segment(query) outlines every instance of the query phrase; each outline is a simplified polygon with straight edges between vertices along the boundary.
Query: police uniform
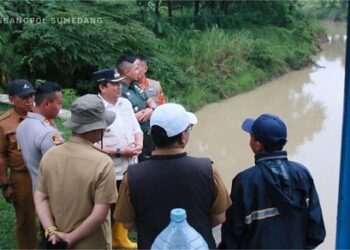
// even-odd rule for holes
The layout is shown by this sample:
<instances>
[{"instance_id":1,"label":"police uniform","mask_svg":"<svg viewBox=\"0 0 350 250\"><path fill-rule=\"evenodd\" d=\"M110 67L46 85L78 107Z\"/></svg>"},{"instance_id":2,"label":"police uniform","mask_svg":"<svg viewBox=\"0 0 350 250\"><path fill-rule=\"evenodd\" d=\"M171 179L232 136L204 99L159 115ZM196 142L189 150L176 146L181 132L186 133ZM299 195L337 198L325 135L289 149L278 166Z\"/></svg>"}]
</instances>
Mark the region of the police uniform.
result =
<instances>
[{"instance_id":1,"label":"police uniform","mask_svg":"<svg viewBox=\"0 0 350 250\"><path fill-rule=\"evenodd\" d=\"M90 215L95 204L110 204L115 202L117 197L113 165L111 158L107 155L95 149L90 141L84 139L73 135L70 140L52 149L45 154L40 164L40 170L38 181L37 190L48 195L53 217L58 230L64 232L71 232L85 220ZM94 233L82 239L70 248L77 249L87 248L92 249L111 249L111 229L108 215L105 221Z\"/></svg>"},{"instance_id":2,"label":"police uniform","mask_svg":"<svg viewBox=\"0 0 350 250\"><path fill-rule=\"evenodd\" d=\"M16 212L16 228L17 248L22 249L32 249L37 247L36 227L35 214L35 210L32 193L31 179L22 157L16 137L16 130L19 124L26 117L21 117L13 108L0 117L0 153L6 158L6 167L10 168L10 183L14 191L14 200L13 204Z\"/></svg>"},{"instance_id":3,"label":"police uniform","mask_svg":"<svg viewBox=\"0 0 350 250\"><path fill-rule=\"evenodd\" d=\"M17 139L20 145L21 150L28 169L30 173L32 181L32 188L34 193L36 188L39 166L40 161L45 152L52 147L56 145L61 144L64 140L60 132L53 126L52 126L50 121L40 114L36 113L29 112L26 119L18 126L17 131Z\"/></svg>"},{"instance_id":4,"label":"police uniform","mask_svg":"<svg viewBox=\"0 0 350 250\"><path fill-rule=\"evenodd\" d=\"M144 78L144 81L140 83L140 87L145 91L148 97L152 98L152 99L156 104L158 106L165 103L165 99L163 91L161 87L160 82L152 79L146 78Z\"/></svg>"},{"instance_id":5,"label":"police uniform","mask_svg":"<svg viewBox=\"0 0 350 250\"><path fill-rule=\"evenodd\" d=\"M123 82L122 83L122 97L128 98L127 99L131 102L134 113L136 113L147 108L147 101L149 97L147 96L146 92L142 90L136 81L132 81L129 85ZM149 134L150 126L150 122L149 120L139 124L144 135L143 144L143 156L149 157L151 155L152 149L152 143L151 138Z\"/></svg>"}]
</instances>

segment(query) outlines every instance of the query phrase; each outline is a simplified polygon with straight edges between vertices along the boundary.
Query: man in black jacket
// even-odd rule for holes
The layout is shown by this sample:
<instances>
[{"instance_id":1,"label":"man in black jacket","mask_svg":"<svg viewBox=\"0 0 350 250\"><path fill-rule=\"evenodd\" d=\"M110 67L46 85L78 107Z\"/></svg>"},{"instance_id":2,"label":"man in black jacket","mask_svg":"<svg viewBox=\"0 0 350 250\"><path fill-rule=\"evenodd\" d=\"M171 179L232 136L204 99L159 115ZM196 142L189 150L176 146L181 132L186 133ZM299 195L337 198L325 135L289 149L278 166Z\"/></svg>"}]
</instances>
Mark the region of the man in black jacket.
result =
<instances>
[{"instance_id":1,"label":"man in black jacket","mask_svg":"<svg viewBox=\"0 0 350 250\"><path fill-rule=\"evenodd\" d=\"M130 230L137 230L138 236L138 249L149 249L157 236L168 224L170 211L174 208L182 208L186 210L188 223L200 233L206 241L210 249L216 248L215 242L211 228L225 221L225 211L231 204L230 198L219 174L209 158L198 158L187 155L185 148L189 140L192 126L197 123L197 118L193 113L187 112L180 104L168 103L157 107L151 117L151 133L155 148L150 159L130 166L123 178L114 215L116 220Z\"/></svg>"},{"instance_id":2,"label":"man in black jacket","mask_svg":"<svg viewBox=\"0 0 350 250\"><path fill-rule=\"evenodd\" d=\"M286 152L282 150L287 141L287 128L283 121L275 115L264 114L255 119L246 119L242 125L242 129L251 135L250 146L255 155L255 161L256 165L238 174L232 181L231 199L233 203L226 213L226 221L222 227L222 241L219 248L228 249L305 249L314 248L324 241L325 235L325 229L320 204L313 180L308 170L300 163L289 161Z\"/></svg>"}]
</instances>

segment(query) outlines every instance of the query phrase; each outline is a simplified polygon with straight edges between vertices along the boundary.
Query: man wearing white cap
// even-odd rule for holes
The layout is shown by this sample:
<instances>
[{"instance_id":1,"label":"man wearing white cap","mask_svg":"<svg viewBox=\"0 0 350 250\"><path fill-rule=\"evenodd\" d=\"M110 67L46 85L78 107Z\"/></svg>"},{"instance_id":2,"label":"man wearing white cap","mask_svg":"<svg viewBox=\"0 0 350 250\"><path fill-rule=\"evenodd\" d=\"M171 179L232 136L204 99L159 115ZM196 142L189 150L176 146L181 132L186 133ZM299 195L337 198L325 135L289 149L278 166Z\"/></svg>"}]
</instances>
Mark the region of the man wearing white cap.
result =
<instances>
[{"instance_id":1,"label":"man wearing white cap","mask_svg":"<svg viewBox=\"0 0 350 250\"><path fill-rule=\"evenodd\" d=\"M41 160L37 188L34 199L37 212L49 243L56 245L56 249L69 247L71 249L111 249L111 229L109 211L110 205L116 201L117 193L116 189L113 162L108 155L94 148L93 144L101 140L104 130L115 120L115 113L106 110L102 101L98 96L89 94L78 98L73 102L71 110L72 114L70 119L64 125L72 130L73 134L70 140L47 151Z\"/></svg>"},{"instance_id":2,"label":"man wearing white cap","mask_svg":"<svg viewBox=\"0 0 350 250\"><path fill-rule=\"evenodd\" d=\"M159 106L153 113L150 120L152 138L156 148L149 160L130 166L123 179L114 216L116 220L124 224L126 228L137 230L138 234L138 246L141 250L150 248L155 238L169 224L169 213L172 208L180 207L186 210L188 217L188 221L203 237L211 249L216 247L211 228L224 222L226 209L232 204L220 176L213 167L209 158L197 158L186 155L185 150L192 126L197 123L197 117L192 113L188 112L179 104L170 103Z\"/></svg>"}]
</instances>

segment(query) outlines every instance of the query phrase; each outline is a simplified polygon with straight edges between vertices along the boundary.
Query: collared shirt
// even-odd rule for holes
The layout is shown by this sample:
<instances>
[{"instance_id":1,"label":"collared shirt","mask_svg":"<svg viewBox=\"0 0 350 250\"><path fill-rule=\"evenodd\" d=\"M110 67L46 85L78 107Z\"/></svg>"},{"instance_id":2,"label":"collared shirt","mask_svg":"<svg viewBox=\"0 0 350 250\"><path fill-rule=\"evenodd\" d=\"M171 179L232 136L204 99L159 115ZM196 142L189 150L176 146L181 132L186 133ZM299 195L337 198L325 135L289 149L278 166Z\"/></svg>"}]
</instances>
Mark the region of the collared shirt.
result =
<instances>
[{"instance_id":1,"label":"collared shirt","mask_svg":"<svg viewBox=\"0 0 350 250\"><path fill-rule=\"evenodd\" d=\"M36 191L36 186L40 161L45 152L52 147L56 145L61 144L64 140L60 132L56 128L51 125L50 121L40 114L36 113L29 112L26 119L20 123L17 129L16 134L24 160L29 171L32 179L32 183L33 191Z\"/></svg>"},{"instance_id":2,"label":"collared shirt","mask_svg":"<svg viewBox=\"0 0 350 250\"><path fill-rule=\"evenodd\" d=\"M25 164L17 141L16 134L16 130L20 122L26 118L21 116L14 110L16 109L13 108L0 116L0 153L4 155L7 160L6 165L14 171L26 171Z\"/></svg>"},{"instance_id":3,"label":"collared shirt","mask_svg":"<svg viewBox=\"0 0 350 250\"><path fill-rule=\"evenodd\" d=\"M114 105L108 102L100 96L104 103L106 109L112 111L116 114L116 118L112 124L106 129L103 138L103 145L110 146L117 148L121 148L126 145L131 145L129 144L135 143L135 133L143 133L133 111L130 101L123 97L119 97L117 101ZM125 171L126 171L129 164L137 163L137 157L130 158L125 156L119 158L113 157L113 160L115 167L116 180L121 180Z\"/></svg>"},{"instance_id":4,"label":"collared shirt","mask_svg":"<svg viewBox=\"0 0 350 250\"><path fill-rule=\"evenodd\" d=\"M55 218L55 223L59 231L66 232L70 232L80 225L92 212L95 204L110 204L116 202L117 194L113 169L113 163L108 155L95 149L90 141L84 139L73 135L68 141L50 150L44 155L40 164L40 169L37 190L48 195L53 217ZM111 236L110 215L106 219L98 229L72 246L73 249L111 249Z\"/></svg>"}]
</instances>

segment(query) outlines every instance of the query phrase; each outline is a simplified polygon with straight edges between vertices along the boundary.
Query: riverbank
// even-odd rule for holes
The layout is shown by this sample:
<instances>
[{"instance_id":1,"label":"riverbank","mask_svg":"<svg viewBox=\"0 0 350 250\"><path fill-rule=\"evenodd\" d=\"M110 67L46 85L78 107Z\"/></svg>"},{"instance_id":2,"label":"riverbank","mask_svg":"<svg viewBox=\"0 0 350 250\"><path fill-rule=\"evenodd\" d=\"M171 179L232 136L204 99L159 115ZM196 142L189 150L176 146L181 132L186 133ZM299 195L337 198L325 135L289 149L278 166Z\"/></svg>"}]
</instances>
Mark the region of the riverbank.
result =
<instances>
[{"instance_id":1,"label":"riverbank","mask_svg":"<svg viewBox=\"0 0 350 250\"><path fill-rule=\"evenodd\" d=\"M244 28L235 30L225 30L215 27L205 32L185 32L181 34L182 39L176 38L167 40L167 47L172 49L168 51L176 64L180 66L186 77L183 83L179 83L175 86L171 86L166 79L160 81L165 89L165 93L170 101L180 102L192 110L197 110L209 103L216 102L250 90L262 84L291 70L299 69L311 64L311 56L319 52L321 43L327 39L323 29L318 21L310 18L299 22L295 22L292 27L264 26L248 26Z\"/></svg>"}]
</instances>

